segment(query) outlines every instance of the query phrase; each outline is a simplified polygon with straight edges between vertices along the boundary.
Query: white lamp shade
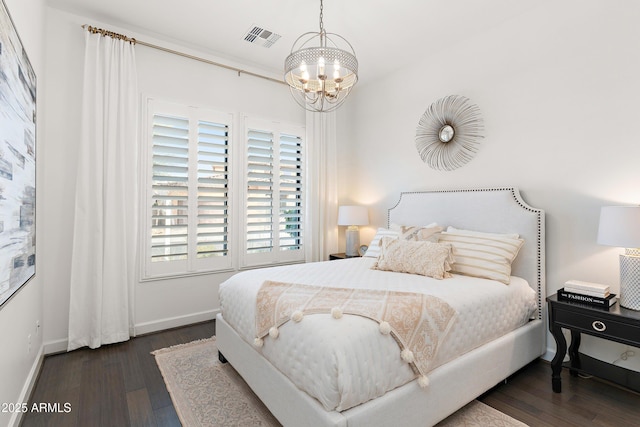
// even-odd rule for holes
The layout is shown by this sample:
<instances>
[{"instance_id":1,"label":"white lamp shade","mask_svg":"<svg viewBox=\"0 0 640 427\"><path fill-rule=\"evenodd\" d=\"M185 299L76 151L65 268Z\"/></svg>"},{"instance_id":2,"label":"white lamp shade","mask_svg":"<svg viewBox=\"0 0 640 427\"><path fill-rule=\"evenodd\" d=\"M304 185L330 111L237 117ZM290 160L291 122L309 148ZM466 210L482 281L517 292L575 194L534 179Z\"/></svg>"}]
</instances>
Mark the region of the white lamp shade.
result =
<instances>
[{"instance_id":1,"label":"white lamp shade","mask_svg":"<svg viewBox=\"0 0 640 427\"><path fill-rule=\"evenodd\" d=\"M367 225L369 224L368 215L368 211L366 207L360 206L340 206L338 214L338 225L354 226Z\"/></svg>"},{"instance_id":2,"label":"white lamp shade","mask_svg":"<svg viewBox=\"0 0 640 427\"><path fill-rule=\"evenodd\" d=\"M602 207L601 210L597 241L600 244L620 247L625 248L640 248L640 206L609 206L607 207Z\"/></svg>"}]
</instances>

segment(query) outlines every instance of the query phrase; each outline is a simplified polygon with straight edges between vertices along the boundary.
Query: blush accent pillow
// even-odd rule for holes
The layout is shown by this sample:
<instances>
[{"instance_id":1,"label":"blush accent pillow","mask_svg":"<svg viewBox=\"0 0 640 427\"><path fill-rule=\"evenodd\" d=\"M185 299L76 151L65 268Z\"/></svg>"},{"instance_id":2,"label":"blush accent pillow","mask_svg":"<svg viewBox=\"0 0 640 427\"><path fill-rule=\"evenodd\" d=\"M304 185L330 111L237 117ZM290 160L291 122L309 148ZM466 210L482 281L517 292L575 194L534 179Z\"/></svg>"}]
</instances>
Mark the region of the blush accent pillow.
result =
<instances>
[{"instance_id":1,"label":"blush accent pillow","mask_svg":"<svg viewBox=\"0 0 640 427\"><path fill-rule=\"evenodd\" d=\"M373 269L421 275L439 279L452 277L449 271L451 270L453 261L451 245L424 241L403 240L386 237L381 238L380 254L376 262L372 267Z\"/></svg>"},{"instance_id":2,"label":"blush accent pillow","mask_svg":"<svg viewBox=\"0 0 640 427\"><path fill-rule=\"evenodd\" d=\"M385 236L397 239L399 238L405 240L428 240L437 244L439 234L444 229L435 223L433 223L426 226L403 226L395 224L391 224L389 229L379 227L376 234L370 243L367 250L363 256L377 258L380 253L380 239Z\"/></svg>"},{"instance_id":3,"label":"blush accent pillow","mask_svg":"<svg viewBox=\"0 0 640 427\"><path fill-rule=\"evenodd\" d=\"M489 233L466 230L459 230L449 226L446 232L440 233L439 242L451 244L455 260L451 272L459 274L496 280L506 284L510 284L511 265L525 241L516 234L507 234Z\"/></svg>"}]
</instances>

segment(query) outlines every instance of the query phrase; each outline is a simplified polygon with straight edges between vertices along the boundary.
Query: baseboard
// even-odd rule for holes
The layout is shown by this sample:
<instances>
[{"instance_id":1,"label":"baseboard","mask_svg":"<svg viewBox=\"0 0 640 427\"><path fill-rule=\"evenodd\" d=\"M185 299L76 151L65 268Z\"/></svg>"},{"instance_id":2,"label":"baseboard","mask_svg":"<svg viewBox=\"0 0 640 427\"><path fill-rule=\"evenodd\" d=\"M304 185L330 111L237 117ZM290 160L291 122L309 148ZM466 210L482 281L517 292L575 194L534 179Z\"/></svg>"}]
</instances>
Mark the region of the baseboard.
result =
<instances>
[{"instance_id":1,"label":"baseboard","mask_svg":"<svg viewBox=\"0 0 640 427\"><path fill-rule=\"evenodd\" d=\"M24 403L28 403L32 394L34 388L39 375L44 358L44 346L41 346L24 384L19 397L18 402ZM20 425L22 419L23 413L22 411L14 411L12 416L9 421L9 427L16 427Z\"/></svg>"},{"instance_id":2,"label":"baseboard","mask_svg":"<svg viewBox=\"0 0 640 427\"><path fill-rule=\"evenodd\" d=\"M154 321L136 324L130 332L132 337L164 330L202 322L214 319L221 310L214 310L170 318L161 319ZM43 354L47 355L66 352L68 345L68 339L59 339L61 340L49 341L43 344Z\"/></svg>"},{"instance_id":3,"label":"baseboard","mask_svg":"<svg viewBox=\"0 0 640 427\"><path fill-rule=\"evenodd\" d=\"M68 347L68 339L59 339L61 340L50 341L43 343L43 349L44 355L49 355L59 353L66 352Z\"/></svg>"},{"instance_id":4,"label":"baseboard","mask_svg":"<svg viewBox=\"0 0 640 427\"><path fill-rule=\"evenodd\" d=\"M216 310L194 313L187 315L163 319L137 324L134 327L134 336L150 333L173 328L183 326L215 319L216 315L221 311L217 308Z\"/></svg>"}]
</instances>

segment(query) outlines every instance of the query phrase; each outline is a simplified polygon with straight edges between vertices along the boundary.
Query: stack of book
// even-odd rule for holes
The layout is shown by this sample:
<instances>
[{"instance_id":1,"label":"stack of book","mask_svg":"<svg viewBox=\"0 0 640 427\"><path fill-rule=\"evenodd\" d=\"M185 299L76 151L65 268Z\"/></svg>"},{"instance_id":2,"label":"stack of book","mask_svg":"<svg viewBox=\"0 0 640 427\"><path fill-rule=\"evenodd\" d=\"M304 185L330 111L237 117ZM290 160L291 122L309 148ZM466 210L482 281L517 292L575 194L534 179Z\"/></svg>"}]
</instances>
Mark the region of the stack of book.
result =
<instances>
[{"instance_id":1,"label":"stack of book","mask_svg":"<svg viewBox=\"0 0 640 427\"><path fill-rule=\"evenodd\" d=\"M570 280L566 282L564 287L558 291L558 299L562 300L582 303L597 307L603 308L608 310L616 301L616 295L610 292L609 286L601 284L574 280Z\"/></svg>"}]
</instances>

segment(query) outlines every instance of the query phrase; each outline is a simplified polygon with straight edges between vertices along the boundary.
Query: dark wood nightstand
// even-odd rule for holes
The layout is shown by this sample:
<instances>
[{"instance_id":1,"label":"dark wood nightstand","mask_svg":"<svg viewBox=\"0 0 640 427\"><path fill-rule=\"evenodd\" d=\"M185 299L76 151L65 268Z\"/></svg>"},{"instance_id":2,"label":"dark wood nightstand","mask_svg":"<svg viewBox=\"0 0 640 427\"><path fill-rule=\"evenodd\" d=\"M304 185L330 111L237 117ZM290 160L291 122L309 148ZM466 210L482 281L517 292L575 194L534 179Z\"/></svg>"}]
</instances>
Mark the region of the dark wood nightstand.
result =
<instances>
[{"instance_id":1,"label":"dark wood nightstand","mask_svg":"<svg viewBox=\"0 0 640 427\"><path fill-rule=\"evenodd\" d=\"M335 253L329 255L329 260L333 260L351 258L355 258L360 257L360 255L350 256L348 256L344 253Z\"/></svg>"},{"instance_id":2,"label":"dark wood nightstand","mask_svg":"<svg viewBox=\"0 0 640 427\"><path fill-rule=\"evenodd\" d=\"M607 310L569 301L558 300L557 293L547 298L549 315L549 329L555 339L557 346L556 354L551 363L552 371L552 387L554 392L561 392L561 373L563 365L569 368L572 376L576 376L580 373L590 374L620 384L640 393L640 373L615 365L601 361L579 352L581 333L587 334L636 347L640 347L640 311L636 311L625 308L616 303ZM570 362L563 364L563 360L567 351L567 345L566 340L562 332L562 328L570 329L571 333L571 343L569 349Z\"/></svg>"}]
</instances>

